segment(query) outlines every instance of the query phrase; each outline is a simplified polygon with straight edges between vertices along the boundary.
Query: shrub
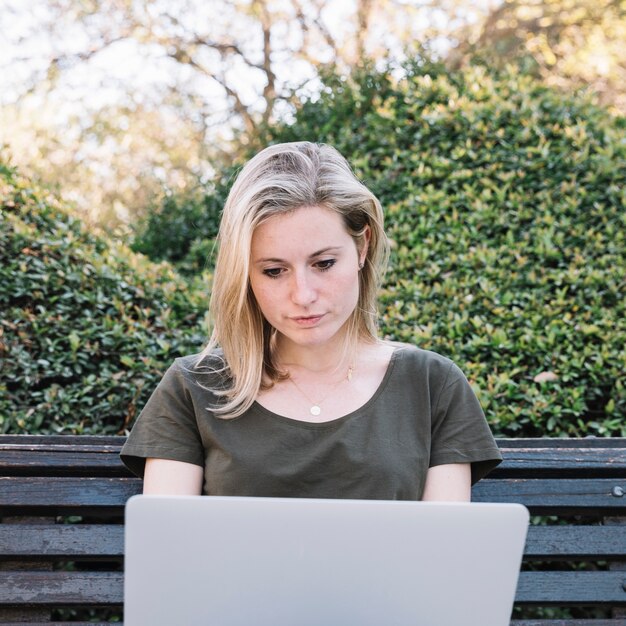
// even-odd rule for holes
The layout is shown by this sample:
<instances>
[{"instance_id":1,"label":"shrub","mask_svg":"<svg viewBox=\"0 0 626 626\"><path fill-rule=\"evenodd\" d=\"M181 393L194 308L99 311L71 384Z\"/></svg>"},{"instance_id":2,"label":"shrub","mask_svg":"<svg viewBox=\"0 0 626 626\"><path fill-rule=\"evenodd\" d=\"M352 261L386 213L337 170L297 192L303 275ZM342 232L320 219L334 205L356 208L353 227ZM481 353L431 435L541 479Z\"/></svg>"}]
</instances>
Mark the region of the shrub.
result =
<instances>
[{"instance_id":1,"label":"shrub","mask_svg":"<svg viewBox=\"0 0 626 626\"><path fill-rule=\"evenodd\" d=\"M404 77L396 81L390 72L365 69L348 80L329 73L320 98L302 103L293 123L266 129L262 144L305 139L334 144L353 164L358 175L376 192L385 207L388 232L393 244L393 254L381 301L383 335L437 351L455 360L473 381L493 429L501 436L539 436L626 435L626 297L626 163L625 118L616 118L580 97L567 98L522 75L513 72L497 75L480 66L452 73L440 65L419 61L404 66Z\"/></svg>"},{"instance_id":2,"label":"shrub","mask_svg":"<svg viewBox=\"0 0 626 626\"><path fill-rule=\"evenodd\" d=\"M187 276L201 273L212 261L212 254L219 226L221 212L229 190L234 169L230 168L208 188L180 194L167 193L158 205L151 208L144 219L135 227L131 250L144 254L154 261L167 261L175 265L177 270Z\"/></svg>"},{"instance_id":3,"label":"shrub","mask_svg":"<svg viewBox=\"0 0 626 626\"><path fill-rule=\"evenodd\" d=\"M118 433L124 430L144 403L170 361L181 354L196 351L204 341L202 325L207 303L200 292L194 292L165 264L155 265L120 245L88 233L77 219L71 217L52 195L34 185L6 166L0 166L0 361L0 431L18 433Z\"/></svg>"}]
</instances>

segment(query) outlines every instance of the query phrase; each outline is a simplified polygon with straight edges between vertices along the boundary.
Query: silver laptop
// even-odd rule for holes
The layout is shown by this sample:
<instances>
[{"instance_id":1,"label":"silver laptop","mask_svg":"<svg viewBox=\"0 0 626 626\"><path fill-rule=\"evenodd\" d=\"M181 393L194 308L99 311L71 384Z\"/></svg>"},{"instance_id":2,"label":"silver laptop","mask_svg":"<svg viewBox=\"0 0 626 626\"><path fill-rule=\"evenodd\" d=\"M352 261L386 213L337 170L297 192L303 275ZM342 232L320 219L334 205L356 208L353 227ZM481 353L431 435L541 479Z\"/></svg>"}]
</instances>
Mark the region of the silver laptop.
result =
<instances>
[{"instance_id":1,"label":"silver laptop","mask_svg":"<svg viewBox=\"0 0 626 626\"><path fill-rule=\"evenodd\" d=\"M125 589L124 625L129 626L314 626L508 626L511 613L529 518L527 509L517 504L455 503L181 496L134 496L126 506Z\"/></svg>"}]
</instances>

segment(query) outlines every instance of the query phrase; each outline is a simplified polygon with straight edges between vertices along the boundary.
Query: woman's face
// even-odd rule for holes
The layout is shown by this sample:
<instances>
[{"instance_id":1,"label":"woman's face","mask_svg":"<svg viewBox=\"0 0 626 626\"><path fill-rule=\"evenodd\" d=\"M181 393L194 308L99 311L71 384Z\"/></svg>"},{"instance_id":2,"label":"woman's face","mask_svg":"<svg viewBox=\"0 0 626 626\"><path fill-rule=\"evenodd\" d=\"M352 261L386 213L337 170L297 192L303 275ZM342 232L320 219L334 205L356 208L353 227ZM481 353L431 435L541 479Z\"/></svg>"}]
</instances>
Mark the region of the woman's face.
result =
<instances>
[{"instance_id":1,"label":"woman's face","mask_svg":"<svg viewBox=\"0 0 626 626\"><path fill-rule=\"evenodd\" d=\"M359 294L358 266L365 258L370 231L366 231L364 249L359 253L354 240L345 228L342 217L334 211L318 206L300 208L286 214L273 216L255 229L252 239L250 273L251 288L265 318L280 334L279 341L295 347L321 347L338 338L346 322L356 307Z\"/></svg>"}]
</instances>

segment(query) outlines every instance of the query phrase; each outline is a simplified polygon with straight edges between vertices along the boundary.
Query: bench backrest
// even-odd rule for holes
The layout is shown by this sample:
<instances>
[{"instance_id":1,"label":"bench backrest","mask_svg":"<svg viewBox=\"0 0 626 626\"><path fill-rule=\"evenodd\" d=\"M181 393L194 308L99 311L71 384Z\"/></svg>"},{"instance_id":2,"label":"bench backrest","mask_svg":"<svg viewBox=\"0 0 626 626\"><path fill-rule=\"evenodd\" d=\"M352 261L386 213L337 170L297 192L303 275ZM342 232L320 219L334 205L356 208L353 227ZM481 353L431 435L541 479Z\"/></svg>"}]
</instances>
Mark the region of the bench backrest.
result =
<instances>
[{"instance_id":1,"label":"bench backrest","mask_svg":"<svg viewBox=\"0 0 626 626\"><path fill-rule=\"evenodd\" d=\"M124 437L26 436L0 435L0 623L91 620L95 608L102 617L122 615L123 589L123 506L130 496L141 492L141 481L131 476L121 463L118 456ZM626 626L626 439L578 439L498 440L506 461L473 489L474 501L518 502L527 506L533 516L518 587L514 617L518 626L561 626L565 624L593 626ZM584 616L584 622L548 618L546 609L566 606L573 617Z\"/></svg>"}]
</instances>

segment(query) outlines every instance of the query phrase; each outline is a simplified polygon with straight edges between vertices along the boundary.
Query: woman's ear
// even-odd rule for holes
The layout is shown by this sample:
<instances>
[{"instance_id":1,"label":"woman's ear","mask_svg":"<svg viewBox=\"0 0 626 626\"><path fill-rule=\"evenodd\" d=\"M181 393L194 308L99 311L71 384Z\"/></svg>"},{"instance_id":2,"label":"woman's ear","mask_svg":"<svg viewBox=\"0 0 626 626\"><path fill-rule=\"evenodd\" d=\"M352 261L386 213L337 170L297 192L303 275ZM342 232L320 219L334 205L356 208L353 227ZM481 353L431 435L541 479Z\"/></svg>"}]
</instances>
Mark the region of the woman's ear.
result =
<instances>
[{"instance_id":1,"label":"woman's ear","mask_svg":"<svg viewBox=\"0 0 626 626\"><path fill-rule=\"evenodd\" d=\"M359 252L359 268L364 266L368 251L371 238L371 227L368 225L366 225L361 236L362 240L361 241Z\"/></svg>"}]
</instances>

